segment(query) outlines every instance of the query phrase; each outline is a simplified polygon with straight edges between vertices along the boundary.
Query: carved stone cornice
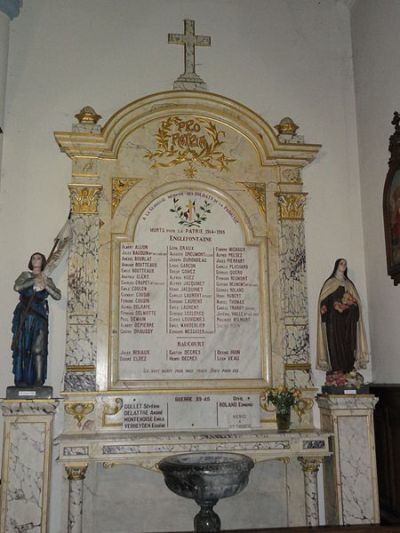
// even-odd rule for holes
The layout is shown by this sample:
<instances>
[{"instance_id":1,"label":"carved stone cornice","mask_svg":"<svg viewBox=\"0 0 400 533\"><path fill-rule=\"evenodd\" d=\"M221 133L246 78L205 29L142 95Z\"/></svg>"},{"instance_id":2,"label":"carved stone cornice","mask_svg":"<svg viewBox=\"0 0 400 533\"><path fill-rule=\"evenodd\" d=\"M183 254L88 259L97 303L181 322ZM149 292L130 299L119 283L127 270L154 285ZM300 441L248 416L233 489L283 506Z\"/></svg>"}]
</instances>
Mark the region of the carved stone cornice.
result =
<instances>
[{"instance_id":1,"label":"carved stone cornice","mask_svg":"<svg viewBox=\"0 0 400 533\"><path fill-rule=\"evenodd\" d=\"M133 102L113 115L101 129L92 133L76 131L68 132L55 132L55 137L60 149L70 157L89 157L101 159L117 159L119 150L127 137L133 130L150 124L165 122L172 116L181 116L194 121L198 118L199 108L208 128L210 122L216 125L217 131L213 130L214 137L218 134L220 142L225 140L220 130L228 132L228 127L235 123L235 129L253 145L262 167L271 161L290 166L304 166L313 160L319 151L321 145L295 142L290 134L291 142L281 142L275 130L259 116L239 103L221 96L209 93L200 93L193 91L168 91L149 96ZM153 162L160 162L156 145L151 152ZM212 135L206 137L208 149L213 150ZM218 162L217 148L213 153L213 158ZM226 157L231 158L231 150L226 149ZM169 160L168 154L163 153L163 160Z\"/></svg>"},{"instance_id":2,"label":"carved stone cornice","mask_svg":"<svg viewBox=\"0 0 400 533\"><path fill-rule=\"evenodd\" d=\"M304 220L304 207L306 199L307 193L278 192L280 193L275 193L275 195L278 199L278 203L280 211L279 216L280 220Z\"/></svg>"},{"instance_id":3,"label":"carved stone cornice","mask_svg":"<svg viewBox=\"0 0 400 533\"><path fill-rule=\"evenodd\" d=\"M102 185L82 184L69 184L71 208L73 214L96 214L98 211L98 202L102 188Z\"/></svg>"},{"instance_id":4,"label":"carved stone cornice","mask_svg":"<svg viewBox=\"0 0 400 533\"><path fill-rule=\"evenodd\" d=\"M323 462L323 457L317 457L313 456L311 457L298 457L298 461L300 462L302 466L303 472L312 472L310 473L318 472L320 466Z\"/></svg>"},{"instance_id":5,"label":"carved stone cornice","mask_svg":"<svg viewBox=\"0 0 400 533\"><path fill-rule=\"evenodd\" d=\"M85 479L86 473L88 466L88 464L76 464L74 465L65 465L65 469L67 474L68 480L73 481L79 481Z\"/></svg>"}]
</instances>

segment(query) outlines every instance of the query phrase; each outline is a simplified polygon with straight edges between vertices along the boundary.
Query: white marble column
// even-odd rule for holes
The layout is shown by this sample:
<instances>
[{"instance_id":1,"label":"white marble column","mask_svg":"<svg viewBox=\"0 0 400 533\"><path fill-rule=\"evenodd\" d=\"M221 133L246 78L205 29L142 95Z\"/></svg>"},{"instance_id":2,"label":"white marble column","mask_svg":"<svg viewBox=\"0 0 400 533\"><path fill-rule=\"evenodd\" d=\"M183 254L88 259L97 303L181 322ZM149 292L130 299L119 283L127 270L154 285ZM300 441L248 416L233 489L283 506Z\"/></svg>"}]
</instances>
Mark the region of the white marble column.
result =
<instances>
[{"instance_id":1,"label":"white marble column","mask_svg":"<svg viewBox=\"0 0 400 533\"><path fill-rule=\"evenodd\" d=\"M1 404L4 421L4 439L2 469L0 533L6 533L28 531L35 533L46 533L48 529L47 522L52 440L52 421L58 402L54 400L24 400L18 401L4 400Z\"/></svg>"},{"instance_id":2,"label":"white marble column","mask_svg":"<svg viewBox=\"0 0 400 533\"><path fill-rule=\"evenodd\" d=\"M68 511L68 533L82 533L83 530L82 525L83 503L83 481L85 477L88 464L76 464L74 465L66 465L65 468L69 482Z\"/></svg>"},{"instance_id":3,"label":"white marble column","mask_svg":"<svg viewBox=\"0 0 400 533\"><path fill-rule=\"evenodd\" d=\"M302 466L304 475L305 497L306 521L306 525L310 527L314 527L319 525L319 515L318 494L317 475L320 465L323 461L323 458L319 457L299 457L298 459Z\"/></svg>"},{"instance_id":4,"label":"white marble column","mask_svg":"<svg viewBox=\"0 0 400 533\"><path fill-rule=\"evenodd\" d=\"M282 176L281 186L282 191L276 194L279 212L279 244L281 303L284 329L283 348L286 381L289 386L308 387L312 384L311 379L307 291L305 234L304 223L304 206L306 199L306 193L302 192L302 185L299 168L298 173L294 173L292 168L292 174ZM290 180L289 184L285 180Z\"/></svg>"},{"instance_id":5,"label":"white marble column","mask_svg":"<svg viewBox=\"0 0 400 533\"><path fill-rule=\"evenodd\" d=\"M72 239L70 247L68 266L68 295L67 318L66 357L66 372L64 378L64 386L66 391L96 391L96 369L97 343L96 339L97 329L97 294L99 238L99 229L98 202L102 187L95 184L69 184L71 200L71 227Z\"/></svg>"},{"instance_id":6,"label":"white marble column","mask_svg":"<svg viewBox=\"0 0 400 533\"><path fill-rule=\"evenodd\" d=\"M379 523L380 519L375 449L373 412L377 399L372 395L322 395L317 398L321 413L321 429L328 432L332 433L331 444L333 454L324 464L324 484L326 521L328 525L343 525Z\"/></svg>"}]
</instances>

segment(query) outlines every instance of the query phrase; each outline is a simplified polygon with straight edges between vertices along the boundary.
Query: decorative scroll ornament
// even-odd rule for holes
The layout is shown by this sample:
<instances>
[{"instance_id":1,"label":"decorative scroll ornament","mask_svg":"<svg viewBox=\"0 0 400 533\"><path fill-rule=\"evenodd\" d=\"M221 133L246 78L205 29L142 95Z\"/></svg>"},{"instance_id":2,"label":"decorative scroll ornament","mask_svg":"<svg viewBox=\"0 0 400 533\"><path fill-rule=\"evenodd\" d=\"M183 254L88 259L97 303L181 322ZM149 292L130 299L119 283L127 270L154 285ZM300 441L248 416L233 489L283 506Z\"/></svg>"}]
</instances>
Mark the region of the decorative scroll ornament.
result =
<instances>
[{"instance_id":1,"label":"decorative scroll ornament","mask_svg":"<svg viewBox=\"0 0 400 533\"><path fill-rule=\"evenodd\" d=\"M153 151L148 150L144 157L152 162L151 168L166 168L188 163L185 172L188 177L193 177L198 172L194 165L199 165L203 167L220 171L228 169L228 165L237 160L227 157L221 148L224 143L222 139L225 135L224 130L218 130L216 124L203 118L185 120L177 116L172 116L162 121L156 135L157 149Z\"/></svg>"},{"instance_id":2,"label":"decorative scroll ornament","mask_svg":"<svg viewBox=\"0 0 400 533\"><path fill-rule=\"evenodd\" d=\"M77 422L78 428L81 428L84 417L93 412L94 408L94 403L90 402L84 403L77 402L75 403L65 403L65 412L70 415L74 417Z\"/></svg>"},{"instance_id":3,"label":"decorative scroll ornament","mask_svg":"<svg viewBox=\"0 0 400 533\"><path fill-rule=\"evenodd\" d=\"M123 398L115 398L112 404L106 403L103 408L103 414L102 416L103 426L122 426L122 420L115 419L114 417L120 413L123 407Z\"/></svg>"},{"instance_id":4,"label":"decorative scroll ornament","mask_svg":"<svg viewBox=\"0 0 400 533\"><path fill-rule=\"evenodd\" d=\"M67 474L68 480L77 481L85 479L87 469L88 465L84 464L85 465L66 465L65 468Z\"/></svg>"},{"instance_id":5,"label":"decorative scroll ornament","mask_svg":"<svg viewBox=\"0 0 400 533\"><path fill-rule=\"evenodd\" d=\"M307 193L276 193L280 210L280 219L282 220L286 219L295 220L304 220L304 207Z\"/></svg>"},{"instance_id":6,"label":"decorative scroll ornament","mask_svg":"<svg viewBox=\"0 0 400 533\"><path fill-rule=\"evenodd\" d=\"M310 411L314 405L314 401L312 399L308 398L301 398L294 407L295 412L298 416L300 423L301 423L306 411Z\"/></svg>"},{"instance_id":7,"label":"decorative scroll ornament","mask_svg":"<svg viewBox=\"0 0 400 533\"><path fill-rule=\"evenodd\" d=\"M139 180L134 178L112 178L112 208L111 206L112 213L112 217L113 217L120 203L123 198L129 191Z\"/></svg>"},{"instance_id":8,"label":"decorative scroll ornament","mask_svg":"<svg viewBox=\"0 0 400 533\"><path fill-rule=\"evenodd\" d=\"M286 465L288 465L290 462L290 458L288 457L280 457L276 459L276 460L281 462L285 464Z\"/></svg>"},{"instance_id":9,"label":"decorative scroll ornament","mask_svg":"<svg viewBox=\"0 0 400 533\"><path fill-rule=\"evenodd\" d=\"M247 189L257 202L260 210L265 216L266 213L266 188L265 184L261 183L253 182L238 182L241 184Z\"/></svg>"},{"instance_id":10,"label":"decorative scroll ornament","mask_svg":"<svg viewBox=\"0 0 400 533\"><path fill-rule=\"evenodd\" d=\"M73 214L97 214L98 202L102 188L100 185L83 185L71 184L69 185L71 204L71 209Z\"/></svg>"}]
</instances>

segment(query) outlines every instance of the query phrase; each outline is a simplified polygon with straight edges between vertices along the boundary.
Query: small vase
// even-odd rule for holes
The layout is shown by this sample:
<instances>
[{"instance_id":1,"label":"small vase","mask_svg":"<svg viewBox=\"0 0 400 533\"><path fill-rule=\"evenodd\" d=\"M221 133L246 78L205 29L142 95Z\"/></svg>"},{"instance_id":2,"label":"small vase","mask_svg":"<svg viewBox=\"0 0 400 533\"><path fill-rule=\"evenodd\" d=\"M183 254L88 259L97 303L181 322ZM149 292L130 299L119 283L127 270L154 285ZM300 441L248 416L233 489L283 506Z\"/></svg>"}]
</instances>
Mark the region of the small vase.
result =
<instances>
[{"instance_id":1,"label":"small vase","mask_svg":"<svg viewBox=\"0 0 400 533\"><path fill-rule=\"evenodd\" d=\"M290 410L287 412L281 412L277 411L276 414L276 418L278 431L288 431L290 427L290 421L291 415Z\"/></svg>"}]
</instances>

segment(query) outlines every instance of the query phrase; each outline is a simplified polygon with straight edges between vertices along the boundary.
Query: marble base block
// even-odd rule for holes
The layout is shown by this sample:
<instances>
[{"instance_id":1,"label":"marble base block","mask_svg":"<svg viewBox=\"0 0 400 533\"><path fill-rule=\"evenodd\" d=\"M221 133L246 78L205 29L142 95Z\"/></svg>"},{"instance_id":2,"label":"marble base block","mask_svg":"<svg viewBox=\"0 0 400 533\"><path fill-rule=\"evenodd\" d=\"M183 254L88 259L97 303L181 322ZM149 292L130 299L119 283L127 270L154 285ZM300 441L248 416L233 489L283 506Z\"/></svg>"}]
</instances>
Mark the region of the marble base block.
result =
<instances>
[{"instance_id":1,"label":"marble base block","mask_svg":"<svg viewBox=\"0 0 400 533\"><path fill-rule=\"evenodd\" d=\"M376 463L373 412L377 399L372 395L321 395L318 399L318 403L321 413L321 429L332 433L331 444L333 455L325 460L324 467L324 484L326 521L328 525L344 525L380 523Z\"/></svg>"},{"instance_id":2,"label":"marble base block","mask_svg":"<svg viewBox=\"0 0 400 533\"><path fill-rule=\"evenodd\" d=\"M53 400L22 400L18 401L5 400L1 404L4 421L4 438L2 472L0 533L6 533L28 531L34 533L46 533L48 529L47 520L51 454L52 425L53 417L59 401Z\"/></svg>"}]
</instances>

